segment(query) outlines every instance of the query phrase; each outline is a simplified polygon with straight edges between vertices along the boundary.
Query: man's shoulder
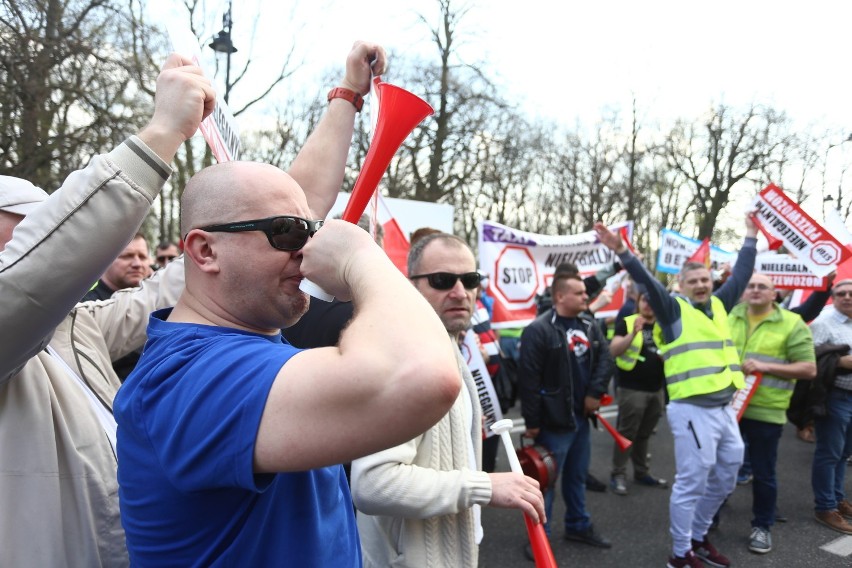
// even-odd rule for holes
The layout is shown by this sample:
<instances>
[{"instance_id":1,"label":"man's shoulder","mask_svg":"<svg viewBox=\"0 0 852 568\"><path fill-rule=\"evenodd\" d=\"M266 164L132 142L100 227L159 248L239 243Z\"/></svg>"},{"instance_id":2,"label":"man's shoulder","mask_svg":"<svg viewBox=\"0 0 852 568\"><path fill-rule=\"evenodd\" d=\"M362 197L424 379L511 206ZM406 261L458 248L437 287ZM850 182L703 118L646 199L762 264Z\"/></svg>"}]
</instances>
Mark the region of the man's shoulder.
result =
<instances>
[{"instance_id":1,"label":"man's shoulder","mask_svg":"<svg viewBox=\"0 0 852 568\"><path fill-rule=\"evenodd\" d=\"M80 301L82 302L103 300L107 300L113 295L114 291L101 280L99 280L96 285L87 292Z\"/></svg>"}]
</instances>

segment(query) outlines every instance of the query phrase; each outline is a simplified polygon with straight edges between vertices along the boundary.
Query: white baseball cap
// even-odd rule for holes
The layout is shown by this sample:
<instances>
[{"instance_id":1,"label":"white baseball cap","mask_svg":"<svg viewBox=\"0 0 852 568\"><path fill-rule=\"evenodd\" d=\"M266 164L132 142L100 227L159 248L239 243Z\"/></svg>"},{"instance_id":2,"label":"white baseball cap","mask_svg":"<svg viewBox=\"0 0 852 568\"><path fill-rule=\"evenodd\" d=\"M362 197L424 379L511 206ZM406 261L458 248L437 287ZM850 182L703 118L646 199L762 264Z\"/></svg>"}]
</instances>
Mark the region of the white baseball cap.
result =
<instances>
[{"instance_id":1,"label":"white baseball cap","mask_svg":"<svg viewBox=\"0 0 852 568\"><path fill-rule=\"evenodd\" d=\"M38 207L40 203L47 199L48 195L45 191L35 186L30 182L20 178L10 176L0 175L0 210L24 216L30 213Z\"/></svg>"}]
</instances>

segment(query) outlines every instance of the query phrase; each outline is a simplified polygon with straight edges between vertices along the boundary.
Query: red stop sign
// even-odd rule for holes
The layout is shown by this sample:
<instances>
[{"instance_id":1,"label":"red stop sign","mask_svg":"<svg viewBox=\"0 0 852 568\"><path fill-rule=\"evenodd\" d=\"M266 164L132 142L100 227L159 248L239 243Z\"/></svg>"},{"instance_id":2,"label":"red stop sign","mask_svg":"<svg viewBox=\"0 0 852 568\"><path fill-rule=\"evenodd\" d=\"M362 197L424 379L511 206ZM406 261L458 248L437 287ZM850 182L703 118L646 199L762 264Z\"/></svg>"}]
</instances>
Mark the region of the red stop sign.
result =
<instances>
[{"instance_id":1,"label":"red stop sign","mask_svg":"<svg viewBox=\"0 0 852 568\"><path fill-rule=\"evenodd\" d=\"M526 247L515 245L506 245L504 249L500 252L495 262L495 276L492 288L501 295L507 304L529 304L534 298L538 289L539 277L538 270L534 259Z\"/></svg>"}]
</instances>

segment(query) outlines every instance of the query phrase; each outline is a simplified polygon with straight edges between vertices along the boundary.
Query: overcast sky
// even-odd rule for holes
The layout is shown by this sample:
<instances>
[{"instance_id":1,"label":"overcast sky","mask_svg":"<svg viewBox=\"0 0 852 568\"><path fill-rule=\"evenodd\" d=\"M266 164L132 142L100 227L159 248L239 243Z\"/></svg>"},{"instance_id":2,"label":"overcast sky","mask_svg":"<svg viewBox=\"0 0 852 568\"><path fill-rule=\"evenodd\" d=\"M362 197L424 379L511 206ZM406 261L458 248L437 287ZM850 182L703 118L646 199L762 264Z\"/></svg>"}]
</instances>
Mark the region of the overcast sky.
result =
<instances>
[{"instance_id":1,"label":"overcast sky","mask_svg":"<svg viewBox=\"0 0 852 568\"><path fill-rule=\"evenodd\" d=\"M507 95L534 116L571 126L578 120L591 126L608 107L628 112L634 95L646 124L665 126L676 118L694 119L713 105L721 102L738 107L755 101L787 112L802 129L814 124L832 131L837 143L852 131L852 81L849 68L852 18L852 2L840 0L812 0L808 2L749 0L716 0L712 2L601 0L591 1L475 0L459 27L461 55L466 62L482 62ZM427 27L416 19L419 12L435 23L439 15L435 0L299 0L241 0L233 5L234 41L244 54L251 47L261 67L273 68L292 43L304 62L291 88L298 84L314 97L317 87L310 84L333 65L341 68L354 39L370 39L400 53L435 55ZM220 29L226 0L206 0L212 35ZM852 141L831 151L832 170L852 161Z\"/></svg>"},{"instance_id":2,"label":"overcast sky","mask_svg":"<svg viewBox=\"0 0 852 568\"><path fill-rule=\"evenodd\" d=\"M713 2L598 0L593 2L525 0L477 0L459 27L462 41L460 51L466 61L483 61L496 79L532 113L572 123L576 117L593 121L607 105L628 108L633 95L652 117L664 120L681 115L693 115L720 101L736 105L755 101L772 104L802 122L824 121L852 131L849 63L852 17L852 2L834 0L805 2L749 0L717 0ZM378 41L393 51L435 54L426 27L416 21L418 12L437 22L437 9L433 0L301 0L294 10L302 29L294 28L289 14L293 1L249 0L234 6L235 38L240 38L240 26L250 26L259 5L263 15L255 37L273 54L294 30L308 72L340 64L353 40L360 38ZM216 13L215 3L208 3L208 11Z\"/></svg>"}]
</instances>

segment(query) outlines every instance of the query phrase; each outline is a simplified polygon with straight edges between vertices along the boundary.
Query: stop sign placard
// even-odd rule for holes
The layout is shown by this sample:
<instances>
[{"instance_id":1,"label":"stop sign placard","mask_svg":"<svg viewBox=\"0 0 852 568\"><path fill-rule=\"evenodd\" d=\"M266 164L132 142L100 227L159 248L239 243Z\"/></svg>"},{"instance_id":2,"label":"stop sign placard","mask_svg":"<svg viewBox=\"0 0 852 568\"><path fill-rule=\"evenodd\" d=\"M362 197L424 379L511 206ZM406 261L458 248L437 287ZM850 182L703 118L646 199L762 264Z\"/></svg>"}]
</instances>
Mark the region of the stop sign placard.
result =
<instances>
[{"instance_id":1,"label":"stop sign placard","mask_svg":"<svg viewBox=\"0 0 852 568\"><path fill-rule=\"evenodd\" d=\"M833 266L837 264L841 256L840 248L834 243L830 241L821 241L816 243L811 251L810 256L811 260L817 264L825 266Z\"/></svg>"},{"instance_id":2,"label":"stop sign placard","mask_svg":"<svg viewBox=\"0 0 852 568\"><path fill-rule=\"evenodd\" d=\"M537 267L534 259L526 247L514 245L506 245L496 258L495 265L493 288L507 304L529 304L534 298L538 289L539 277Z\"/></svg>"}]
</instances>

